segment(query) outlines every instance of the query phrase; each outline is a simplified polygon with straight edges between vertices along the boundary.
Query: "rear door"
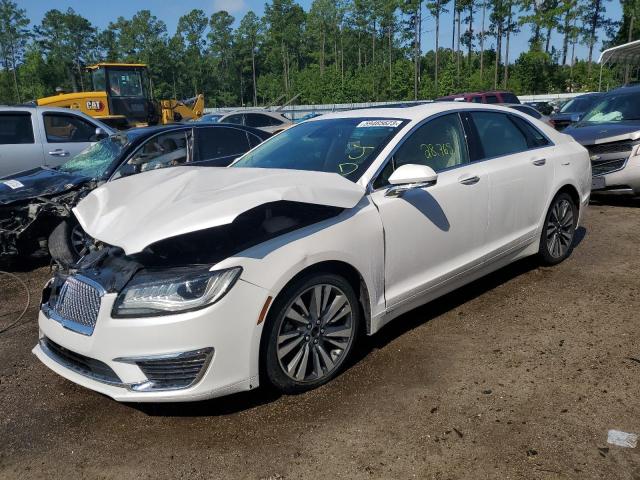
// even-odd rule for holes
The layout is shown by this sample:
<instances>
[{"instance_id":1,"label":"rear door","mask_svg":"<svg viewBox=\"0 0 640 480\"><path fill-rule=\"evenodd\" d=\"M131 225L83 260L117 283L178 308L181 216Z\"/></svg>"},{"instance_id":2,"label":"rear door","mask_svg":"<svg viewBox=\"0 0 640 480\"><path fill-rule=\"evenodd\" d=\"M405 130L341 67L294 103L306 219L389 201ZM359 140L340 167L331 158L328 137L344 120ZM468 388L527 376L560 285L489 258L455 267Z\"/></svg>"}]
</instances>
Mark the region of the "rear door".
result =
<instances>
[{"instance_id":1,"label":"rear door","mask_svg":"<svg viewBox=\"0 0 640 480\"><path fill-rule=\"evenodd\" d=\"M204 127L196 128L195 143L195 149L196 155L195 160L200 165L216 166L223 167L227 166L234 160L249 150L251 147L247 133L243 130L239 128L235 128L231 127Z\"/></svg>"},{"instance_id":2,"label":"rear door","mask_svg":"<svg viewBox=\"0 0 640 480\"><path fill-rule=\"evenodd\" d=\"M54 112L43 112L41 115L41 129L44 138L43 143L45 158L45 164L49 166L58 166L79 153L97 140L95 132L96 125L78 115L72 113Z\"/></svg>"},{"instance_id":3,"label":"rear door","mask_svg":"<svg viewBox=\"0 0 640 480\"><path fill-rule=\"evenodd\" d=\"M0 116L0 178L26 170L42 166L44 160L42 146L39 140L36 118L30 111L1 111Z\"/></svg>"},{"instance_id":4,"label":"rear door","mask_svg":"<svg viewBox=\"0 0 640 480\"><path fill-rule=\"evenodd\" d=\"M470 119L479 141L480 159L487 167L490 180L489 199L489 224L487 236L489 251L496 253L505 252L529 240L536 235L544 210L553 176L553 165L552 158L554 150L550 141L536 128L520 116L494 111L474 111L466 114Z\"/></svg>"}]
</instances>

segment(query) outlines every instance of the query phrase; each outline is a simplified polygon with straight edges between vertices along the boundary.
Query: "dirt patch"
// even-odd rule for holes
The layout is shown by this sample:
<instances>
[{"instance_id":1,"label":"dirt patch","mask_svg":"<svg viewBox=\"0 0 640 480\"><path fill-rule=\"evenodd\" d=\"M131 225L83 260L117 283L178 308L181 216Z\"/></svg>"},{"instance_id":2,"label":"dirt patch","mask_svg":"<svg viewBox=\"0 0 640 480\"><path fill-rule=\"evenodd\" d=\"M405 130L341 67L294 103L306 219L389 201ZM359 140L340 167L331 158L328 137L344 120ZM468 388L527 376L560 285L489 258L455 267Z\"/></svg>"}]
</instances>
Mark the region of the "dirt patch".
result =
<instances>
[{"instance_id":1,"label":"dirt patch","mask_svg":"<svg viewBox=\"0 0 640 480\"><path fill-rule=\"evenodd\" d=\"M640 448L626 449L605 444L609 428L640 434L640 203L625 202L591 206L573 256L558 267L541 268L531 261L520 262L404 316L364 342L353 365L336 380L317 390L300 396L277 397L258 391L195 404L124 405L68 382L42 366L30 352L37 339L37 300L48 273L46 266L18 274L32 290L32 306L21 323L0 336L0 478L169 478L246 478L250 479L349 478L415 478L640 479ZM0 330L22 309L24 298L18 283L0 275Z\"/></svg>"}]
</instances>

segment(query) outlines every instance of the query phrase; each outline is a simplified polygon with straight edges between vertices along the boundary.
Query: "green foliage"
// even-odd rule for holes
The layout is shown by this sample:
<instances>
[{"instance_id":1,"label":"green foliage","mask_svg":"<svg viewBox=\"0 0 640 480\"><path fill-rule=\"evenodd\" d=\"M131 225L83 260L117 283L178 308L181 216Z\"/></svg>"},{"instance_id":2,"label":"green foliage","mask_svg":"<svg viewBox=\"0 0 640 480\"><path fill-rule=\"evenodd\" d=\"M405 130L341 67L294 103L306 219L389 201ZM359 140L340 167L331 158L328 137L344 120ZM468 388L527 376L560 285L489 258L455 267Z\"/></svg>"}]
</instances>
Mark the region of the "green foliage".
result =
<instances>
[{"instance_id":1,"label":"green foliage","mask_svg":"<svg viewBox=\"0 0 640 480\"><path fill-rule=\"evenodd\" d=\"M383 0L314 0L307 13L295 0L269 0L261 18L249 11L238 23L228 12L218 11L208 17L202 10L192 9L178 19L176 32L168 32L165 23L148 10L141 10L130 18L118 17L102 31L72 10L48 10L39 24L30 28L26 12L11 0L0 0L0 103L29 100L53 94L57 86L69 90L89 89L85 67L97 61L148 63L151 71L151 91L155 98L186 98L202 92L209 106L264 105L299 94L298 103L340 103L427 98L463 91L507 87L519 94L593 90L597 88L600 70L584 60L574 60L573 49L578 42L592 46L601 34L611 34L616 42L626 39L632 18L640 12L640 0L624 1L624 20L618 25L605 16L607 0ZM523 24L531 25L530 49L514 60L507 50ZM622 81L621 69L604 69L602 87L612 87ZM457 12L452 36L445 39L441 31L450 31L451 25L439 25L442 12ZM424 51L424 44L434 45L436 26L440 34L438 51ZM631 34L640 32L640 19L636 19ZM555 30L554 39L560 35L562 43L551 44L549 40ZM445 48L452 40L456 49Z\"/></svg>"}]
</instances>

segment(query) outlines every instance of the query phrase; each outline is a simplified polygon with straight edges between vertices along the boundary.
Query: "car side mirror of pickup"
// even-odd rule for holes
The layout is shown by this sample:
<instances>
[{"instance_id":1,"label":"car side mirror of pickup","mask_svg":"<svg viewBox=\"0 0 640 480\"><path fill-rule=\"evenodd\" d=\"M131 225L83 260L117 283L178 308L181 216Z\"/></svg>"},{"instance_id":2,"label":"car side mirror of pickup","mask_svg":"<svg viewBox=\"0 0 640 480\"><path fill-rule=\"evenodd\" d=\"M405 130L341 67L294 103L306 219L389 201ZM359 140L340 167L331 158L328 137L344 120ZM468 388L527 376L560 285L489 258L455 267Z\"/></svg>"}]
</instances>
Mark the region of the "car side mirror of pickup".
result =
<instances>
[{"instance_id":1,"label":"car side mirror of pickup","mask_svg":"<svg viewBox=\"0 0 640 480\"><path fill-rule=\"evenodd\" d=\"M413 164L407 164L401 166L395 170L389 178L390 187L385 194L385 196L392 197L398 197L410 190L428 187L436 184L438 175L431 167L425 165Z\"/></svg>"}]
</instances>

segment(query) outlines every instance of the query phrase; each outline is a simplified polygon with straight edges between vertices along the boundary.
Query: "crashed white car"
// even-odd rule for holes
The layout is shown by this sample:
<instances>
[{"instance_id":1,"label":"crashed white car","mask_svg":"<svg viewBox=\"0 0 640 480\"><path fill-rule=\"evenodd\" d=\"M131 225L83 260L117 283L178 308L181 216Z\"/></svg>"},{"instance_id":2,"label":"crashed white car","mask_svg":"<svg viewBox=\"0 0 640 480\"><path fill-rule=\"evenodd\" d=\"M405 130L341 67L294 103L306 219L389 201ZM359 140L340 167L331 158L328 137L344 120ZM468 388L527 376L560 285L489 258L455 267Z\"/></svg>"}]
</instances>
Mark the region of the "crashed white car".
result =
<instances>
[{"instance_id":1,"label":"crashed white car","mask_svg":"<svg viewBox=\"0 0 640 480\"><path fill-rule=\"evenodd\" d=\"M97 248L68 271L58 272L45 289L39 318L40 340L33 352L51 369L72 381L122 401L148 402L198 400L256 388L261 382L291 394L317 387L334 377L347 362L360 334L372 334L401 314L522 257L537 254L546 265L560 262L571 253L574 232L590 197L591 173L587 151L568 136L512 109L484 105L437 103L408 108L359 110L328 115L295 126L248 152L229 168L167 168L108 183L89 194L73 211L84 229L97 240Z\"/></svg>"}]
</instances>

